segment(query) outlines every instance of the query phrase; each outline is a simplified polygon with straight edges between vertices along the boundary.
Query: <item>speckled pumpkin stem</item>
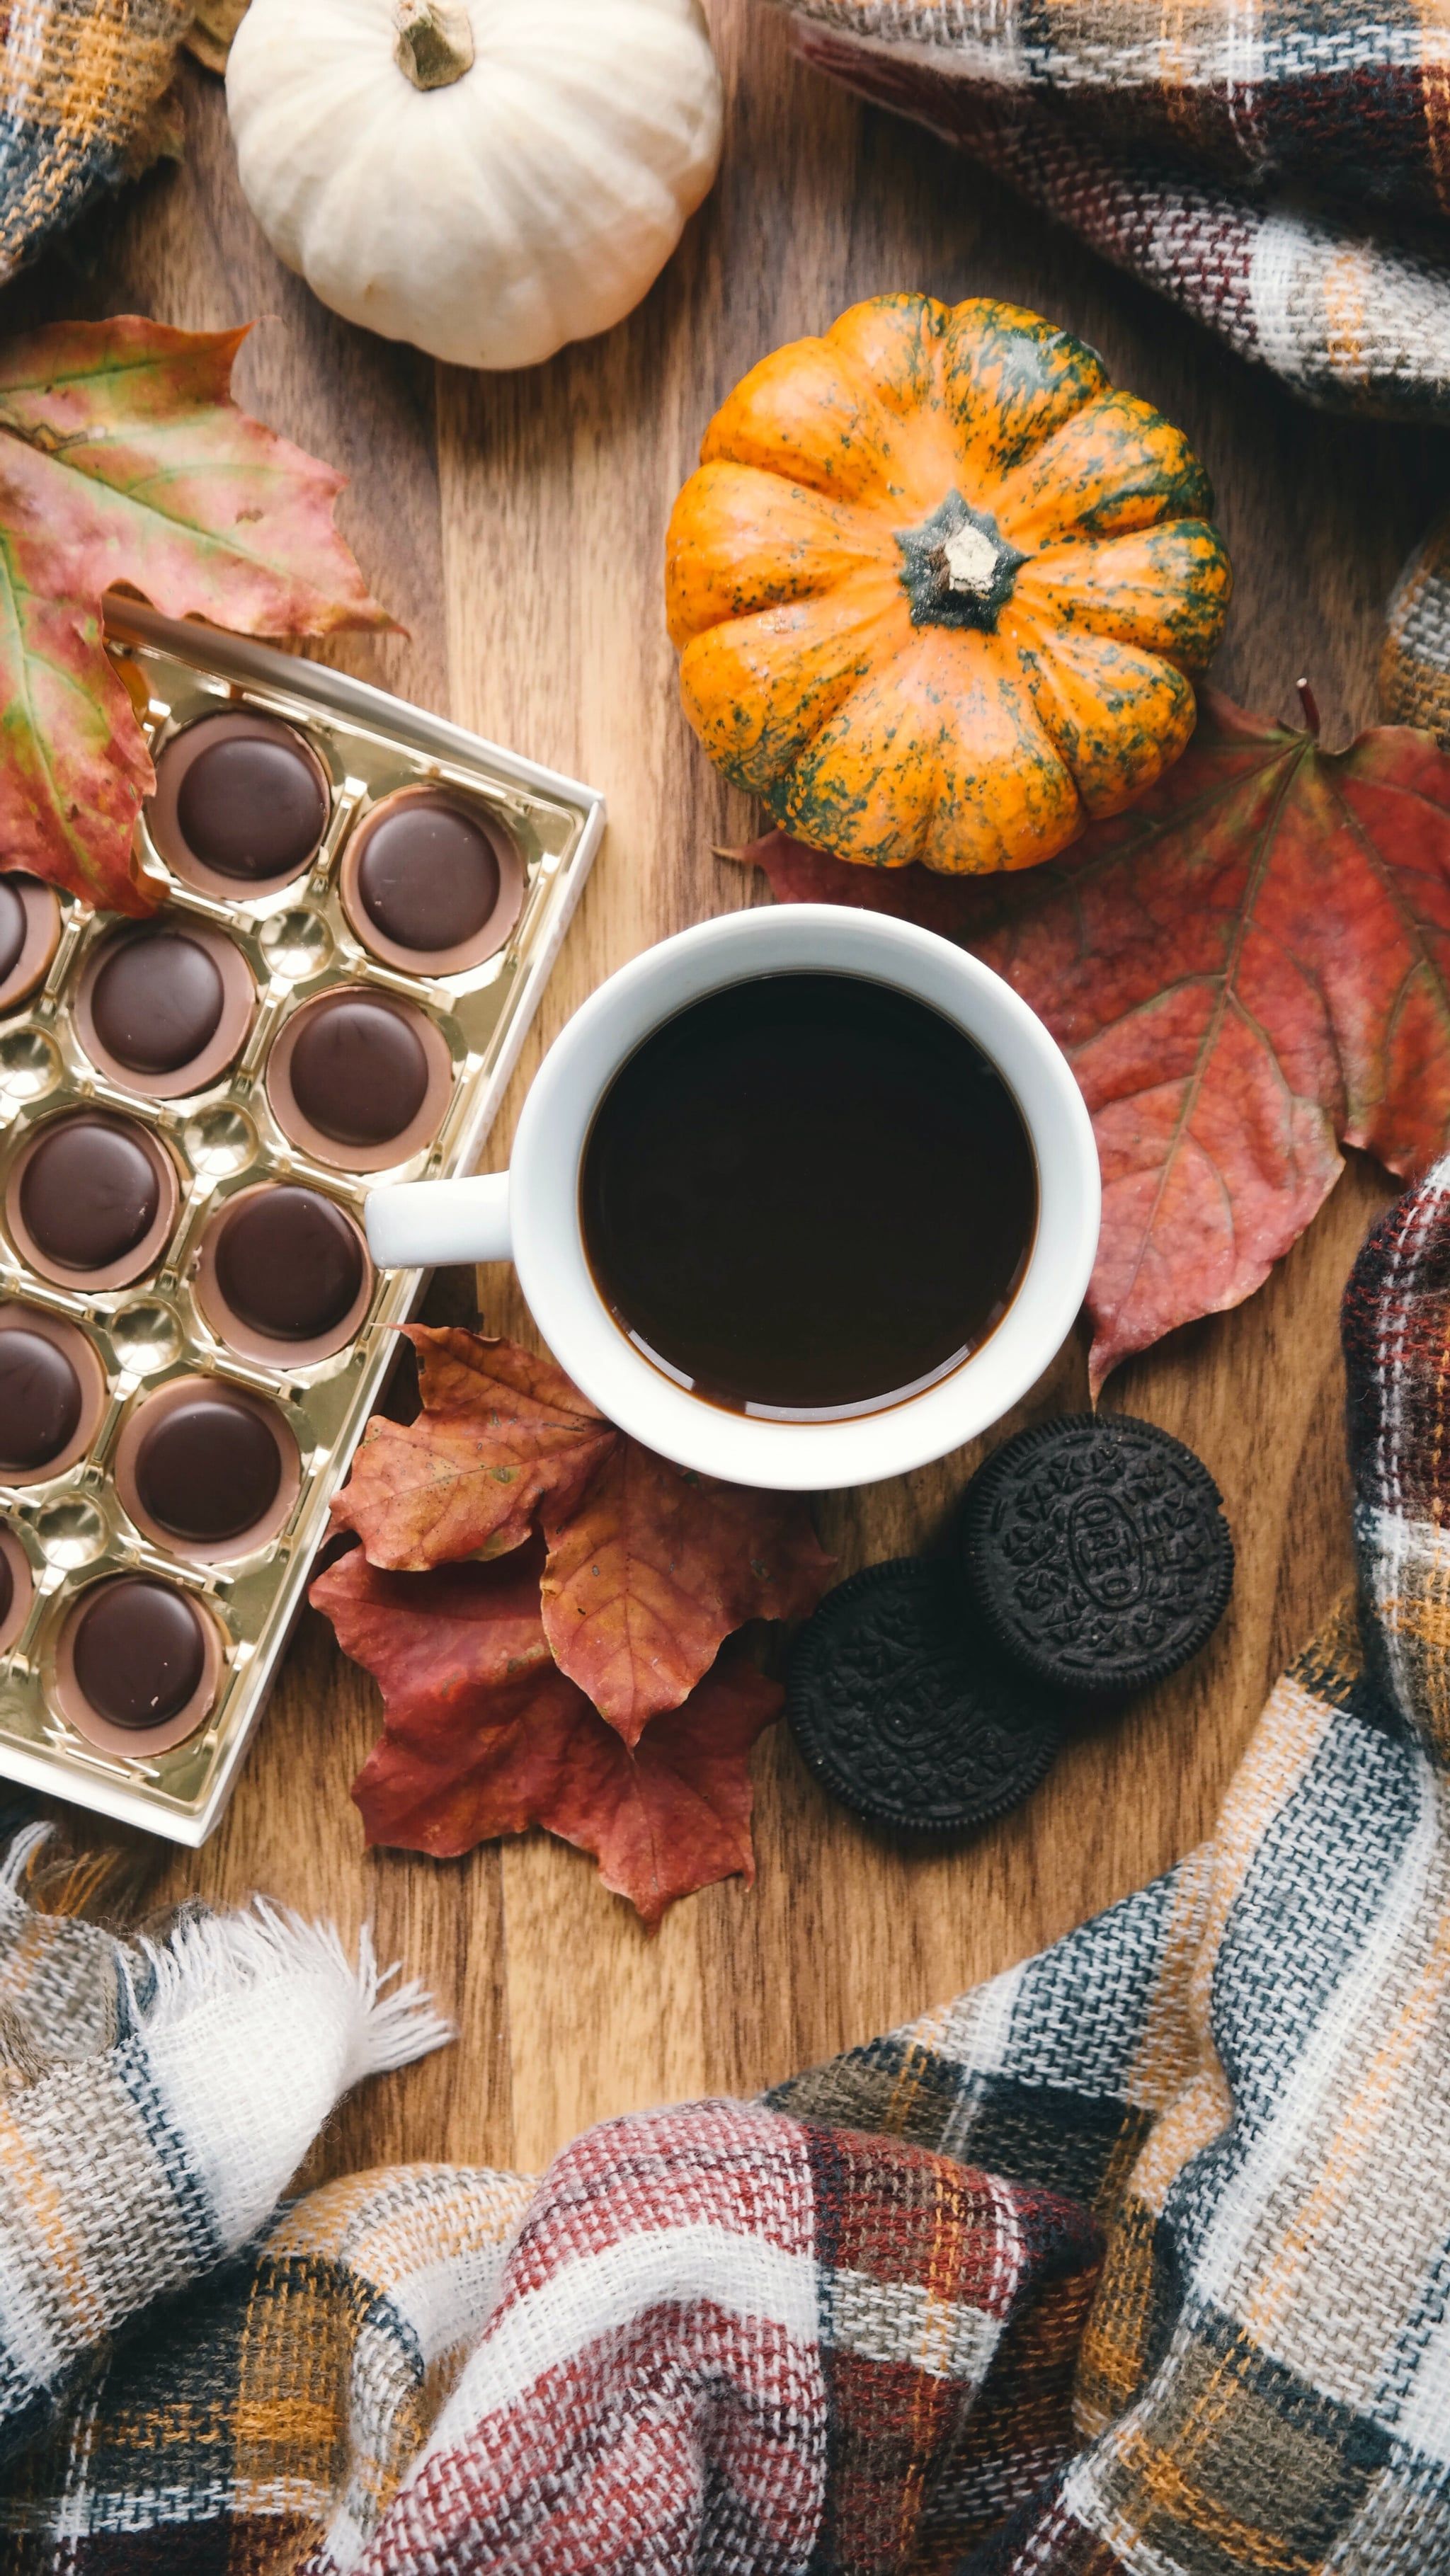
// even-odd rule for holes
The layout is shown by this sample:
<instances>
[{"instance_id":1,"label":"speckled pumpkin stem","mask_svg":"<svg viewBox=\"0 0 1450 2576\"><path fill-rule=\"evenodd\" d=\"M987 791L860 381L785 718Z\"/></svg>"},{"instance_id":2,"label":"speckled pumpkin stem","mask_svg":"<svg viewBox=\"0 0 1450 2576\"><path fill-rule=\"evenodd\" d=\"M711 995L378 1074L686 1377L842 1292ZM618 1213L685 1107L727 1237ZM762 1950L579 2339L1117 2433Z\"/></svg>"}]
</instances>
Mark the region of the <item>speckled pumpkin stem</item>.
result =
<instances>
[{"instance_id":1,"label":"speckled pumpkin stem","mask_svg":"<svg viewBox=\"0 0 1450 2576\"><path fill-rule=\"evenodd\" d=\"M995 520L985 512L971 508L954 489L930 516L914 527L895 534L902 562L899 578L909 600L913 625L942 625L994 632L999 614L1012 595L1017 575L1026 558L1003 538Z\"/></svg>"},{"instance_id":2,"label":"speckled pumpkin stem","mask_svg":"<svg viewBox=\"0 0 1450 2576\"><path fill-rule=\"evenodd\" d=\"M395 11L396 37L393 56L414 87L426 91L450 85L470 69L474 60L473 34L467 11L455 0L397 0Z\"/></svg>"}]
</instances>

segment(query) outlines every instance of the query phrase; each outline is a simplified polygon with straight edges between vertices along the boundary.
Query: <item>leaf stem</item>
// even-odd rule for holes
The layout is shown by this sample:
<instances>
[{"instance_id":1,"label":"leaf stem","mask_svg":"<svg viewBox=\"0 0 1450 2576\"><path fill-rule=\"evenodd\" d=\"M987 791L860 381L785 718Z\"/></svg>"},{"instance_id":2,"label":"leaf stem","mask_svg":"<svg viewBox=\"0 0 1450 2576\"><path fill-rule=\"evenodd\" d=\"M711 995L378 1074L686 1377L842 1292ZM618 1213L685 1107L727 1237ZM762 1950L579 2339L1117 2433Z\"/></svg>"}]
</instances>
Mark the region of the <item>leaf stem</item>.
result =
<instances>
[{"instance_id":1,"label":"leaf stem","mask_svg":"<svg viewBox=\"0 0 1450 2576\"><path fill-rule=\"evenodd\" d=\"M1321 715L1316 695L1307 676L1301 676L1295 685L1307 731L1314 740L1319 740L1321 729Z\"/></svg>"}]
</instances>

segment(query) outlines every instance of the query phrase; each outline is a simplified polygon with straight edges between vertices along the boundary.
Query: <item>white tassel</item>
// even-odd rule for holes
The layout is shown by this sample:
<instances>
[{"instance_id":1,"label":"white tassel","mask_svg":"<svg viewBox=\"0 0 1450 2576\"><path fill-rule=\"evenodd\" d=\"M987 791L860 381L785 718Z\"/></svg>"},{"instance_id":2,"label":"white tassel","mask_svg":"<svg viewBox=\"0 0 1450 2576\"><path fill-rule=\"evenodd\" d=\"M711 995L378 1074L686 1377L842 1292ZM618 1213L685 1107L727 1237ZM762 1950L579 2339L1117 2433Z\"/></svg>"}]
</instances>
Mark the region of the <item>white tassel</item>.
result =
<instances>
[{"instance_id":1,"label":"white tassel","mask_svg":"<svg viewBox=\"0 0 1450 2576\"><path fill-rule=\"evenodd\" d=\"M43 2051L64 2054L72 2068L90 2058L100 2083L113 2048L144 2057L151 2093L204 2194L221 2246L239 2245L266 2218L339 2098L366 2075L397 2068L445 2044L454 2034L422 1986L378 1965L371 1931L362 1929L354 1962L336 1929L258 1900L229 1914L187 1911L166 1936L122 1940L73 1918L32 1916L21 1889L25 1869L50 1830L42 1825L21 1831L0 1860L0 1970L6 1949L27 1950L27 1923L43 1948L48 1940L70 1946L69 1968L83 1970L94 1944L94 1979L70 1975L69 2030L32 2029L36 2018L23 1983L10 2000ZM54 1992L36 1987L52 2018L58 2008Z\"/></svg>"},{"instance_id":2,"label":"white tassel","mask_svg":"<svg viewBox=\"0 0 1450 2576\"><path fill-rule=\"evenodd\" d=\"M235 2006L261 1989L302 1980L317 1987L342 2029L338 2094L370 2074L396 2069L450 2042L455 2028L435 2010L427 1990L415 1979L397 1986L398 1965L379 1970L371 1928L363 1925L354 1966L335 1925L311 1921L256 1897L249 1908L225 1915L198 1914L182 1919L163 1942L143 1937L135 1946L151 1970L151 1992L142 2006L131 1987L137 2027L143 2036L156 2039L175 2030L178 2023L216 2003Z\"/></svg>"},{"instance_id":3,"label":"white tassel","mask_svg":"<svg viewBox=\"0 0 1450 2576\"><path fill-rule=\"evenodd\" d=\"M255 1897L250 1906L227 1914L185 1913L161 1941L144 1936L128 1941L96 1933L116 1967L132 2008L132 2028L143 2036L160 2037L211 2004L238 2005L261 1989L305 1980L340 2033L339 2094L370 2074L396 2069L448 2043L456 2034L417 1979L398 1984L399 1965L379 1969L370 1925L362 1926L354 1966L336 1929ZM22 1884L34 1855L52 1838L54 1827L43 1820L17 1831L0 1858L0 1902L29 1911ZM142 1960L150 1972L144 2006L137 1993L137 1969Z\"/></svg>"},{"instance_id":4,"label":"white tassel","mask_svg":"<svg viewBox=\"0 0 1450 2576\"><path fill-rule=\"evenodd\" d=\"M340 2096L366 2074L400 2066L446 2042L452 2031L417 1984L395 1986L396 1970L379 1973L370 1933L362 1933L355 1964L335 1928L258 1902L229 1915L196 1914L178 1923L168 1939L141 1941L134 1967L150 1969L150 1980L134 1978L135 2044L144 2050L156 2094L186 2145L189 2162L205 2188L223 2242L238 2245L267 2216Z\"/></svg>"}]
</instances>

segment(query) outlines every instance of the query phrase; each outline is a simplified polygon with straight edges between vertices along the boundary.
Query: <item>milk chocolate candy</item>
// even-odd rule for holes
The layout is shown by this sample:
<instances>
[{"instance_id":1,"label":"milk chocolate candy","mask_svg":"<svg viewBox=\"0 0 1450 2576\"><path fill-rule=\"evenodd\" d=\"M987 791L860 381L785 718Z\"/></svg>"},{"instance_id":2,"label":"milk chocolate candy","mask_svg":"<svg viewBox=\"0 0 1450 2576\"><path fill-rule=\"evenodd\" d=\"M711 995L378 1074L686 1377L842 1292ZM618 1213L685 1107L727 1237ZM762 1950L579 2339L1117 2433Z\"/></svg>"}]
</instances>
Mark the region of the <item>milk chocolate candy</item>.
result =
<instances>
[{"instance_id":1,"label":"milk chocolate candy","mask_svg":"<svg viewBox=\"0 0 1450 2576\"><path fill-rule=\"evenodd\" d=\"M34 1587L28 1559L15 1530L0 1522L0 1659L7 1655L22 1631L30 1609Z\"/></svg>"},{"instance_id":2,"label":"milk chocolate candy","mask_svg":"<svg viewBox=\"0 0 1450 2576\"><path fill-rule=\"evenodd\" d=\"M95 1432L104 1402L106 1381L99 1357L84 1333L72 1323L16 1301L0 1307L0 1482L23 1487L63 1473L83 1454Z\"/></svg>"},{"instance_id":3,"label":"milk chocolate candy","mask_svg":"<svg viewBox=\"0 0 1450 2576\"><path fill-rule=\"evenodd\" d=\"M126 943L108 958L99 975L92 1001L97 1032L115 1058L133 1072L170 1074L202 1053L215 1034L222 1013L223 991L219 969L203 947L187 936L163 932Z\"/></svg>"},{"instance_id":4,"label":"milk chocolate candy","mask_svg":"<svg viewBox=\"0 0 1450 2576\"><path fill-rule=\"evenodd\" d=\"M470 802L443 789L410 786L382 799L355 829L344 852L340 880L343 903L359 939L377 958L415 974L448 975L476 967L504 945L521 909L525 878L517 849L503 828Z\"/></svg>"},{"instance_id":5,"label":"milk chocolate candy","mask_svg":"<svg viewBox=\"0 0 1450 2576\"><path fill-rule=\"evenodd\" d=\"M300 1488L301 1468L297 1439L276 1406L253 1393L212 1378L192 1375L172 1381L143 1400L129 1417L117 1446L114 1467L116 1489L132 1520L153 1541L190 1561L205 1562L242 1555L274 1538L293 1508Z\"/></svg>"},{"instance_id":6,"label":"milk chocolate candy","mask_svg":"<svg viewBox=\"0 0 1450 2576\"><path fill-rule=\"evenodd\" d=\"M83 1391L79 1375L67 1354L49 1338L21 1326L0 1337L0 1448L6 1464L28 1471L48 1464L69 1446L80 1423Z\"/></svg>"},{"instance_id":7,"label":"milk chocolate candy","mask_svg":"<svg viewBox=\"0 0 1450 2576\"><path fill-rule=\"evenodd\" d=\"M19 1774L127 1824L196 1845L220 1815L309 1582L334 1493L389 1372L417 1277L377 1275L367 1257L362 1204L373 1182L471 1166L601 832L601 799L320 664L193 622L175 624L111 595L107 646L158 770L136 828L136 903L123 914L0 864L0 1776ZM461 941L477 968L440 983L430 949L382 954L387 934L343 901L343 856L381 810L408 815L414 790L435 820L419 865L413 827L368 870L370 900L406 939ZM136 1683L119 1696L113 1622Z\"/></svg>"},{"instance_id":8,"label":"milk chocolate candy","mask_svg":"<svg viewBox=\"0 0 1450 2576\"><path fill-rule=\"evenodd\" d=\"M298 730L280 719L255 713L231 712L200 717L166 743L157 763L157 786L145 817L154 844L173 872L209 892L233 899L269 892L296 879L311 863L325 838L330 809L329 781L320 759Z\"/></svg>"},{"instance_id":9,"label":"milk chocolate candy","mask_svg":"<svg viewBox=\"0 0 1450 2576\"><path fill-rule=\"evenodd\" d=\"M220 1644L213 1621L180 1587L151 1576L123 1574L92 1585L82 1594L63 1627L56 1657L55 1693L63 1714L79 1731L103 1749L128 1755L165 1749L196 1729L212 1704L221 1666Z\"/></svg>"},{"instance_id":10,"label":"milk chocolate candy","mask_svg":"<svg viewBox=\"0 0 1450 2576\"><path fill-rule=\"evenodd\" d=\"M0 874L0 1014L15 1009L42 983L53 961L60 939L61 909L53 887L19 871Z\"/></svg>"},{"instance_id":11,"label":"milk chocolate candy","mask_svg":"<svg viewBox=\"0 0 1450 2576\"><path fill-rule=\"evenodd\" d=\"M242 1049L256 999L249 968L233 941L209 924L187 921L186 925L123 931L106 937L91 954L75 1005L76 1026L89 1055L116 1084L149 1098L169 1098L205 1088L221 1076Z\"/></svg>"},{"instance_id":12,"label":"milk chocolate candy","mask_svg":"<svg viewBox=\"0 0 1450 2576\"><path fill-rule=\"evenodd\" d=\"M18 1249L35 1270L58 1284L100 1289L124 1285L156 1265L170 1235L179 1198L175 1171L164 1149L135 1120L107 1113L82 1110L51 1120L38 1129L13 1166L6 1194L6 1219Z\"/></svg>"},{"instance_id":13,"label":"milk chocolate candy","mask_svg":"<svg viewBox=\"0 0 1450 2576\"><path fill-rule=\"evenodd\" d=\"M236 1194L212 1221L203 1242L197 1280L197 1295L213 1331L239 1353L301 1367L332 1354L350 1340L366 1311L372 1288L372 1269L357 1225L335 1202L319 1191L298 1184L261 1184Z\"/></svg>"},{"instance_id":14,"label":"milk chocolate candy","mask_svg":"<svg viewBox=\"0 0 1450 2576\"><path fill-rule=\"evenodd\" d=\"M26 915L19 893L9 881L0 876L0 987L10 977L18 961L24 944L26 929Z\"/></svg>"},{"instance_id":15,"label":"milk chocolate candy","mask_svg":"<svg viewBox=\"0 0 1450 2576\"><path fill-rule=\"evenodd\" d=\"M452 1064L444 1033L412 1003L346 986L309 1002L287 1022L272 1050L267 1071L268 1096L279 1124L292 1141L322 1161L354 1170L377 1170L404 1160L432 1139L444 1117L452 1086Z\"/></svg>"},{"instance_id":16,"label":"milk chocolate candy","mask_svg":"<svg viewBox=\"0 0 1450 2576\"><path fill-rule=\"evenodd\" d=\"M219 1394L196 1396L153 1428L138 1453L137 1478L140 1495L152 1518L171 1535L192 1540L233 1538L263 1517L274 1503L281 1480L281 1455L266 1426L254 1413Z\"/></svg>"}]
</instances>

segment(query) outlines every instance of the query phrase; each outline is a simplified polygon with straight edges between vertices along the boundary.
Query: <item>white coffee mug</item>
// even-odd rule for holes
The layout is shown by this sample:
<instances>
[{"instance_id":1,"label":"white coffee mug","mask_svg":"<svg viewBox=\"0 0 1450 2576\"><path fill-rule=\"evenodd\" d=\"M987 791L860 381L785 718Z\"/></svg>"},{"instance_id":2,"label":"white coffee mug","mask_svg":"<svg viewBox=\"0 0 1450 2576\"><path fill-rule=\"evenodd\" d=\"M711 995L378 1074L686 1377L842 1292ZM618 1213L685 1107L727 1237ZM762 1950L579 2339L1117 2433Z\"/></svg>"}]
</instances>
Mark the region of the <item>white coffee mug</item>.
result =
<instances>
[{"instance_id":1,"label":"white coffee mug","mask_svg":"<svg viewBox=\"0 0 1450 2576\"><path fill-rule=\"evenodd\" d=\"M794 1491L854 1486L900 1473L947 1454L991 1425L1027 1392L1060 1348L1076 1317L1093 1267L1100 1217L1099 1169L1090 1119L1068 1065L1041 1021L1007 984L973 957L932 932L865 911L805 904L746 910L709 921L657 944L608 978L568 1023L541 1065L521 1113L509 1172L377 1189L367 1199L366 1228L374 1259L385 1268L512 1259L536 1325L555 1358L606 1417L678 1464L736 1483ZM946 1377L878 1411L825 1422L780 1421L725 1409L668 1378L627 1336L596 1288L581 1235L580 1167L596 1110L618 1069L653 1030L700 997L742 980L800 970L858 976L911 993L963 1029L991 1060L1015 1097L1036 1153L1039 1199L1036 1234L1018 1290L989 1338Z\"/></svg>"}]
</instances>

